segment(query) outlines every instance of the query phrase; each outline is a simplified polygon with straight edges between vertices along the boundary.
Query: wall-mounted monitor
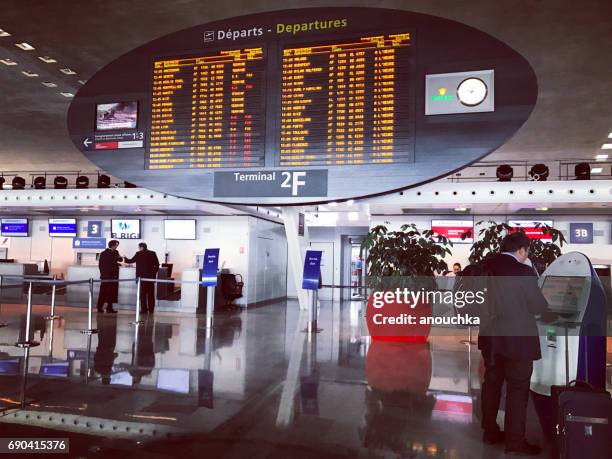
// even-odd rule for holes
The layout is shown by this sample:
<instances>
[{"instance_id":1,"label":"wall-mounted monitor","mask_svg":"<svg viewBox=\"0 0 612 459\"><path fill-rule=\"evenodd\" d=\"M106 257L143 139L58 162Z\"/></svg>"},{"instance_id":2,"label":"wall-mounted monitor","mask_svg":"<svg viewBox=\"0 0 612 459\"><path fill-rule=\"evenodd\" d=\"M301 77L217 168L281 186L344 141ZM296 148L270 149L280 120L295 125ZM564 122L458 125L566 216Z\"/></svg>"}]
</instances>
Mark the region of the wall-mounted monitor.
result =
<instances>
[{"instance_id":1,"label":"wall-mounted monitor","mask_svg":"<svg viewBox=\"0 0 612 459\"><path fill-rule=\"evenodd\" d=\"M15 375L19 374L20 364L20 358L8 358L6 359L0 359L0 375Z\"/></svg>"},{"instance_id":2,"label":"wall-mounted monitor","mask_svg":"<svg viewBox=\"0 0 612 459\"><path fill-rule=\"evenodd\" d=\"M542 226L544 225L552 227L554 222L551 220L509 220L508 225L513 228L522 228L525 234L531 239L538 239L546 241L551 241L552 239L549 234L544 234Z\"/></svg>"},{"instance_id":3,"label":"wall-mounted monitor","mask_svg":"<svg viewBox=\"0 0 612 459\"><path fill-rule=\"evenodd\" d=\"M48 230L49 236L54 237L77 237L77 223L76 219L70 218L64 219L48 219Z\"/></svg>"},{"instance_id":4,"label":"wall-mounted monitor","mask_svg":"<svg viewBox=\"0 0 612 459\"><path fill-rule=\"evenodd\" d=\"M120 102L96 104L96 131L108 131L122 129L136 129L138 122L138 101L132 101L130 102Z\"/></svg>"},{"instance_id":5,"label":"wall-mounted monitor","mask_svg":"<svg viewBox=\"0 0 612 459\"><path fill-rule=\"evenodd\" d=\"M17 237L27 237L29 234L29 226L28 219L21 219L2 219L0 224L1 228L0 236Z\"/></svg>"},{"instance_id":6,"label":"wall-mounted monitor","mask_svg":"<svg viewBox=\"0 0 612 459\"><path fill-rule=\"evenodd\" d=\"M434 233L445 237L453 243L473 243L474 239L473 235L474 229L474 225L473 220L431 220L431 228ZM461 236L469 231L469 236L462 240Z\"/></svg>"},{"instance_id":7,"label":"wall-mounted monitor","mask_svg":"<svg viewBox=\"0 0 612 459\"><path fill-rule=\"evenodd\" d=\"M65 361L51 362L43 363L40 368L39 373L41 376L58 377L69 377L69 361Z\"/></svg>"},{"instance_id":8,"label":"wall-mounted monitor","mask_svg":"<svg viewBox=\"0 0 612 459\"><path fill-rule=\"evenodd\" d=\"M164 221L164 236L166 240L196 240L196 220L192 219L169 219Z\"/></svg>"},{"instance_id":9,"label":"wall-mounted monitor","mask_svg":"<svg viewBox=\"0 0 612 459\"><path fill-rule=\"evenodd\" d=\"M141 239L141 221L138 219L111 219L111 239Z\"/></svg>"},{"instance_id":10,"label":"wall-mounted monitor","mask_svg":"<svg viewBox=\"0 0 612 459\"><path fill-rule=\"evenodd\" d=\"M176 393L189 394L189 370L183 369L176 369L160 368L158 371L157 387L158 389Z\"/></svg>"}]
</instances>

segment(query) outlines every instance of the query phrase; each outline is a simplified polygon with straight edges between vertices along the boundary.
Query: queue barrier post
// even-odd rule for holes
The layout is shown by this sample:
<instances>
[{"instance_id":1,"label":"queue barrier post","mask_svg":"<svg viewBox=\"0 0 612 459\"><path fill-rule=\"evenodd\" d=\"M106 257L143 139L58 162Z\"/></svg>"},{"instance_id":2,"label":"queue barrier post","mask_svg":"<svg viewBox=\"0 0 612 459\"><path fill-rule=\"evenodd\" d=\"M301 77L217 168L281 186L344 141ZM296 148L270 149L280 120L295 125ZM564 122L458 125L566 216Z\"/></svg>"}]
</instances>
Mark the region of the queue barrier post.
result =
<instances>
[{"instance_id":1,"label":"queue barrier post","mask_svg":"<svg viewBox=\"0 0 612 459\"><path fill-rule=\"evenodd\" d=\"M90 335L95 334L99 331L93 328L93 290L94 280L90 277L88 284L89 288L88 289L88 322L87 329L81 330L81 333Z\"/></svg>"},{"instance_id":2,"label":"queue barrier post","mask_svg":"<svg viewBox=\"0 0 612 459\"><path fill-rule=\"evenodd\" d=\"M323 330L317 327L318 320L318 290L309 290L310 293L309 298L309 318L308 323L306 329L302 330L304 332L310 334L320 333Z\"/></svg>"},{"instance_id":3,"label":"queue barrier post","mask_svg":"<svg viewBox=\"0 0 612 459\"><path fill-rule=\"evenodd\" d=\"M141 299L141 279L139 276L136 280L136 286L137 284L136 293L136 311L135 320L130 323L133 325L137 325L142 324L145 322L140 319Z\"/></svg>"},{"instance_id":4,"label":"queue barrier post","mask_svg":"<svg viewBox=\"0 0 612 459\"><path fill-rule=\"evenodd\" d=\"M14 346L27 349L29 348L38 346L40 343L35 341L31 339L31 332L32 310L32 281L29 282L28 292L26 314L26 323L24 333L24 339L17 342Z\"/></svg>"},{"instance_id":5,"label":"queue barrier post","mask_svg":"<svg viewBox=\"0 0 612 459\"><path fill-rule=\"evenodd\" d=\"M29 282L26 315L26 323L24 333L24 339L17 342L15 346L24 349L24 359L22 364L21 373L20 405L23 410L26 406L26 396L27 380L29 364L30 348L38 346L39 343L31 339L32 293L32 281Z\"/></svg>"},{"instance_id":6,"label":"queue barrier post","mask_svg":"<svg viewBox=\"0 0 612 459\"><path fill-rule=\"evenodd\" d=\"M468 325L468 339L466 340L462 340L460 341L462 345L463 344L469 346L475 345L478 344L474 341L473 340L472 333L472 329L471 325Z\"/></svg>"},{"instance_id":7,"label":"queue barrier post","mask_svg":"<svg viewBox=\"0 0 612 459\"><path fill-rule=\"evenodd\" d=\"M0 303L1 305L2 297L2 287L3 279L1 274L0 277ZM8 324L4 322L0 322L0 328L2 328L8 326Z\"/></svg>"},{"instance_id":8,"label":"queue barrier post","mask_svg":"<svg viewBox=\"0 0 612 459\"><path fill-rule=\"evenodd\" d=\"M53 279L54 283L52 284L51 299L51 308L50 315L46 316L44 320L50 320L52 321L61 317L55 315L56 300L56 296L57 284L55 283L57 279L56 280L56 275L53 275ZM52 331L53 327L51 327Z\"/></svg>"},{"instance_id":9,"label":"queue barrier post","mask_svg":"<svg viewBox=\"0 0 612 459\"><path fill-rule=\"evenodd\" d=\"M207 300L206 307L206 337L210 337L212 332L213 324L215 301L215 294L216 286L207 286L206 289Z\"/></svg>"}]
</instances>

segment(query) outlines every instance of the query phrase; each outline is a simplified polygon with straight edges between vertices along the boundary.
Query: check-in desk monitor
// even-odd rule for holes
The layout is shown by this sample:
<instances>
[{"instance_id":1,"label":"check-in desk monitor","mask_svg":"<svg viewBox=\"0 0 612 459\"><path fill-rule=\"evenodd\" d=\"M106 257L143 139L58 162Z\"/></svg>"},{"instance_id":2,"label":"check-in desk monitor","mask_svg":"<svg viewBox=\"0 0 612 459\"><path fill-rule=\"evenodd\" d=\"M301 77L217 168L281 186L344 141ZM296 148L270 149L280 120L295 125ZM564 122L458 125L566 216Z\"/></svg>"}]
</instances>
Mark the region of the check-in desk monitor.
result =
<instances>
[{"instance_id":1,"label":"check-in desk monitor","mask_svg":"<svg viewBox=\"0 0 612 459\"><path fill-rule=\"evenodd\" d=\"M550 395L550 386L561 385L573 380L587 380L595 386L605 386L605 299L600 281L589 260L585 255L577 252L571 252L560 257L552 263L539 279L540 288L548 303L548 310L558 315L554 321L537 320L542 359L534 362L534 369L531 382L531 390L542 395Z\"/></svg>"}]
</instances>

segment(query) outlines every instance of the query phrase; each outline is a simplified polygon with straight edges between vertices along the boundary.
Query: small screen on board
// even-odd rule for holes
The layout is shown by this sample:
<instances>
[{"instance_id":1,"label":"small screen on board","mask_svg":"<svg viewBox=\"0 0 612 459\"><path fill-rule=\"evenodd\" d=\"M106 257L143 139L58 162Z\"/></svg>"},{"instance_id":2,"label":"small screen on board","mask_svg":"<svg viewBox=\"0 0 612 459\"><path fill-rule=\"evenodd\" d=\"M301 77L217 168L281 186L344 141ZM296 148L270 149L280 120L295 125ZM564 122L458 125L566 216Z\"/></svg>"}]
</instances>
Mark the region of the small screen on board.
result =
<instances>
[{"instance_id":1,"label":"small screen on board","mask_svg":"<svg viewBox=\"0 0 612 459\"><path fill-rule=\"evenodd\" d=\"M96 130L100 131L104 131L122 129L136 129L138 120L138 104L135 100L131 102L124 102L96 104Z\"/></svg>"}]
</instances>

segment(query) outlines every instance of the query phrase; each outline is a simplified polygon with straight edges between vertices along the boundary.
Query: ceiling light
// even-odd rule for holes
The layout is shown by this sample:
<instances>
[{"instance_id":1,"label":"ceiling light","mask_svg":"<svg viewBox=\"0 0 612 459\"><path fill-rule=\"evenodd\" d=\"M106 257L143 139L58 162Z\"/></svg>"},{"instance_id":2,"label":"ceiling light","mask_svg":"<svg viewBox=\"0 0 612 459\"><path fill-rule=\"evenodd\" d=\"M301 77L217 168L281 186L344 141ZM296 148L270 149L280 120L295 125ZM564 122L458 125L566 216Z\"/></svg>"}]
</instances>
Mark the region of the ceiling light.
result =
<instances>
[{"instance_id":1,"label":"ceiling light","mask_svg":"<svg viewBox=\"0 0 612 459\"><path fill-rule=\"evenodd\" d=\"M29 71L24 71L20 72L27 77L38 77L39 75L37 73Z\"/></svg>"},{"instance_id":2,"label":"ceiling light","mask_svg":"<svg viewBox=\"0 0 612 459\"><path fill-rule=\"evenodd\" d=\"M603 169L602 167L595 167L591 169L591 173L595 174L600 173L604 170Z\"/></svg>"},{"instance_id":3,"label":"ceiling light","mask_svg":"<svg viewBox=\"0 0 612 459\"><path fill-rule=\"evenodd\" d=\"M8 58L4 58L6 59L0 59L0 63L1 63L8 66L13 66L18 64L14 61Z\"/></svg>"},{"instance_id":4,"label":"ceiling light","mask_svg":"<svg viewBox=\"0 0 612 459\"><path fill-rule=\"evenodd\" d=\"M612 143L606 143L602 145L601 149L612 149Z\"/></svg>"},{"instance_id":5,"label":"ceiling light","mask_svg":"<svg viewBox=\"0 0 612 459\"><path fill-rule=\"evenodd\" d=\"M46 63L55 63L58 61L48 56L40 56L37 58Z\"/></svg>"},{"instance_id":6,"label":"ceiling light","mask_svg":"<svg viewBox=\"0 0 612 459\"><path fill-rule=\"evenodd\" d=\"M536 208L536 211L548 211L548 208L546 207L540 207Z\"/></svg>"},{"instance_id":7,"label":"ceiling light","mask_svg":"<svg viewBox=\"0 0 612 459\"><path fill-rule=\"evenodd\" d=\"M354 200L352 199L349 200L345 203L349 206L352 206L354 204Z\"/></svg>"},{"instance_id":8,"label":"ceiling light","mask_svg":"<svg viewBox=\"0 0 612 459\"><path fill-rule=\"evenodd\" d=\"M6 31L2 29L0 29L0 37L4 37L12 35Z\"/></svg>"},{"instance_id":9,"label":"ceiling light","mask_svg":"<svg viewBox=\"0 0 612 459\"><path fill-rule=\"evenodd\" d=\"M61 92L60 94L65 97L70 98L74 97L74 94L69 92Z\"/></svg>"},{"instance_id":10,"label":"ceiling light","mask_svg":"<svg viewBox=\"0 0 612 459\"><path fill-rule=\"evenodd\" d=\"M612 133L611 131L608 135L608 138L612 138Z\"/></svg>"},{"instance_id":11,"label":"ceiling light","mask_svg":"<svg viewBox=\"0 0 612 459\"><path fill-rule=\"evenodd\" d=\"M72 75L76 74L76 72L69 68L64 68L59 70L61 71L61 72L67 75Z\"/></svg>"},{"instance_id":12,"label":"ceiling light","mask_svg":"<svg viewBox=\"0 0 612 459\"><path fill-rule=\"evenodd\" d=\"M595 157L596 160L604 160L608 159L608 154L597 154Z\"/></svg>"},{"instance_id":13,"label":"ceiling light","mask_svg":"<svg viewBox=\"0 0 612 459\"><path fill-rule=\"evenodd\" d=\"M455 211L459 212L463 212L467 211L467 208L465 207L458 207L454 209Z\"/></svg>"},{"instance_id":14,"label":"ceiling light","mask_svg":"<svg viewBox=\"0 0 612 459\"><path fill-rule=\"evenodd\" d=\"M21 42L23 43L16 43L15 46L25 51L28 51L36 49L31 45L25 42Z\"/></svg>"},{"instance_id":15,"label":"ceiling light","mask_svg":"<svg viewBox=\"0 0 612 459\"><path fill-rule=\"evenodd\" d=\"M78 83L82 84L80 85L84 85L86 84L86 80L78 80Z\"/></svg>"},{"instance_id":16,"label":"ceiling light","mask_svg":"<svg viewBox=\"0 0 612 459\"><path fill-rule=\"evenodd\" d=\"M58 85L52 82L42 82L43 85L47 87L52 88L57 87Z\"/></svg>"}]
</instances>

